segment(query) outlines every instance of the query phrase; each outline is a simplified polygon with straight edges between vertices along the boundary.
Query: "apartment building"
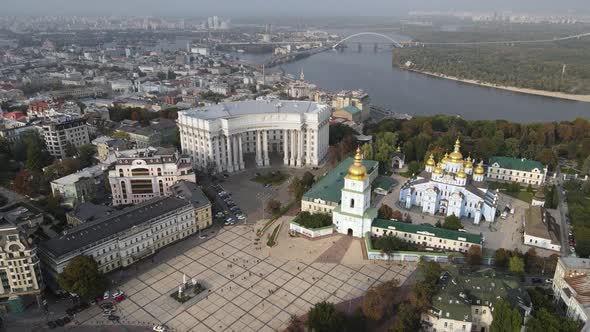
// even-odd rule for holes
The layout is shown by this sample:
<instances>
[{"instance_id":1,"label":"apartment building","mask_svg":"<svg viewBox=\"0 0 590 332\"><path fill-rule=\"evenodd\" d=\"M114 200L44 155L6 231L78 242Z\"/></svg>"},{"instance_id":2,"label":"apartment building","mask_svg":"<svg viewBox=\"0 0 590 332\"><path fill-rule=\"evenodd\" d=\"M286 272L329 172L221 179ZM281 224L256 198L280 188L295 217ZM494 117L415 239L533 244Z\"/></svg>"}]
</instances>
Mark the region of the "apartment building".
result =
<instances>
[{"instance_id":1,"label":"apartment building","mask_svg":"<svg viewBox=\"0 0 590 332\"><path fill-rule=\"evenodd\" d=\"M590 259L573 257L560 257L558 261L553 279L552 287L555 299L564 310L568 317L585 323L581 331L587 331L590 327L587 323L590 313Z\"/></svg>"},{"instance_id":2,"label":"apartment building","mask_svg":"<svg viewBox=\"0 0 590 332\"><path fill-rule=\"evenodd\" d=\"M73 207L81 203L90 201L95 198L97 193L104 190L104 184L106 167L100 164L92 167L85 168L77 172L55 180L51 182L51 187L53 195L59 195L63 200L63 204Z\"/></svg>"},{"instance_id":3,"label":"apartment building","mask_svg":"<svg viewBox=\"0 0 590 332\"><path fill-rule=\"evenodd\" d=\"M90 143L89 130L84 119L79 117L59 114L51 117L45 118L37 127L46 144L48 152L54 157L63 159L67 157L67 148L68 144L78 147Z\"/></svg>"},{"instance_id":4,"label":"apartment building","mask_svg":"<svg viewBox=\"0 0 590 332\"><path fill-rule=\"evenodd\" d=\"M196 182L195 175L192 166L192 160L189 156L181 155L175 149L157 148L150 147L145 149L138 149L119 152L117 159L114 164L114 170L109 171L109 182L114 206L141 203L156 197L171 195L170 187L180 180Z\"/></svg>"},{"instance_id":5,"label":"apartment building","mask_svg":"<svg viewBox=\"0 0 590 332\"><path fill-rule=\"evenodd\" d=\"M212 224L212 207L211 203L202 190L197 184L189 181L182 180L172 186L171 189L173 195L179 198L188 200L193 205L196 224L198 229L201 230L211 226Z\"/></svg>"}]
</instances>

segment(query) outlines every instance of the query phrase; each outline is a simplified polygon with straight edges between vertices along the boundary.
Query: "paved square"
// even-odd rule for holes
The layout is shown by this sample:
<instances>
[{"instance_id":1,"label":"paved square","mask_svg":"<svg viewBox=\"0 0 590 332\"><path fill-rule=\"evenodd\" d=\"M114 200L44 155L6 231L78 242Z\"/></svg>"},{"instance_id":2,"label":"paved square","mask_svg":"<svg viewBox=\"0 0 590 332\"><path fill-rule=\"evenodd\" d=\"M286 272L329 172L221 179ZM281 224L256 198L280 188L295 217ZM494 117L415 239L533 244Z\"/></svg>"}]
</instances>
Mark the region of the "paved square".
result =
<instances>
[{"instance_id":1,"label":"paved square","mask_svg":"<svg viewBox=\"0 0 590 332\"><path fill-rule=\"evenodd\" d=\"M292 261L265 255L263 251L253 248L254 234L248 226L234 226L220 230L217 236L196 247L191 248L160 264L152 266L120 286L128 295L128 299L117 305L117 313L125 324L146 325L164 323L176 331L275 331L285 329L291 315L304 315L315 303L325 300L337 303L361 296L370 286L397 278L401 285L416 266L412 264L401 265L397 263L375 262L354 265L344 264ZM204 283L208 288L206 297L199 301L180 304L169 296L181 284L183 274ZM77 320L85 324L103 324L107 321L99 310L89 310Z\"/></svg>"}]
</instances>

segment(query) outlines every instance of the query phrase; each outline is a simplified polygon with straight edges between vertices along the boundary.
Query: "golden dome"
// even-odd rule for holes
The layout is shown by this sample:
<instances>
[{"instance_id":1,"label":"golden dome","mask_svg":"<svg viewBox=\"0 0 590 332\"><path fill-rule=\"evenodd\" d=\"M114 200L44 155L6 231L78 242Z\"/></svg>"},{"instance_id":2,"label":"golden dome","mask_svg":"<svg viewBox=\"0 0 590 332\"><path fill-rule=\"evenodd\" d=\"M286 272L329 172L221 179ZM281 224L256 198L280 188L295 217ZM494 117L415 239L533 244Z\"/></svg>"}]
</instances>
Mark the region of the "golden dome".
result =
<instances>
[{"instance_id":1,"label":"golden dome","mask_svg":"<svg viewBox=\"0 0 590 332\"><path fill-rule=\"evenodd\" d=\"M464 168L461 168L459 172L457 173L457 177L463 179L464 179L468 176L467 175L464 170Z\"/></svg>"},{"instance_id":2,"label":"golden dome","mask_svg":"<svg viewBox=\"0 0 590 332\"><path fill-rule=\"evenodd\" d=\"M356 154L354 158L354 163L350 167L348 170L348 173L346 177L348 179L361 181L365 179L367 175L367 172L365 167L362 162L363 158L362 159L360 147L356 149Z\"/></svg>"},{"instance_id":3,"label":"golden dome","mask_svg":"<svg viewBox=\"0 0 590 332\"><path fill-rule=\"evenodd\" d=\"M436 166L436 167L433 172L435 174L437 174L442 175L443 173L442 166L441 168L441 163L439 162Z\"/></svg>"},{"instance_id":4,"label":"golden dome","mask_svg":"<svg viewBox=\"0 0 590 332\"><path fill-rule=\"evenodd\" d=\"M473 167L473 163L469 155L464 164L465 169L472 169Z\"/></svg>"},{"instance_id":5,"label":"golden dome","mask_svg":"<svg viewBox=\"0 0 590 332\"><path fill-rule=\"evenodd\" d=\"M436 164L435 160L434 159L434 155L432 154L430 154L429 158L426 163L426 166L435 166Z\"/></svg>"},{"instance_id":6,"label":"golden dome","mask_svg":"<svg viewBox=\"0 0 590 332\"><path fill-rule=\"evenodd\" d=\"M483 160L482 160L475 169L474 172L474 174L478 175L482 175L486 172L485 171L483 167Z\"/></svg>"},{"instance_id":7,"label":"golden dome","mask_svg":"<svg viewBox=\"0 0 590 332\"><path fill-rule=\"evenodd\" d=\"M447 164L445 163L449 162L448 153L445 153L445 154L442 160L441 161L442 164Z\"/></svg>"},{"instance_id":8,"label":"golden dome","mask_svg":"<svg viewBox=\"0 0 590 332\"><path fill-rule=\"evenodd\" d=\"M401 153L401 147L398 145L396 149L396 153L397 152Z\"/></svg>"},{"instance_id":9,"label":"golden dome","mask_svg":"<svg viewBox=\"0 0 590 332\"><path fill-rule=\"evenodd\" d=\"M454 146L454 151L449 155L450 159L451 162L456 163L460 163L463 161L463 157L461 153L460 152L460 141L458 137L457 139Z\"/></svg>"}]
</instances>

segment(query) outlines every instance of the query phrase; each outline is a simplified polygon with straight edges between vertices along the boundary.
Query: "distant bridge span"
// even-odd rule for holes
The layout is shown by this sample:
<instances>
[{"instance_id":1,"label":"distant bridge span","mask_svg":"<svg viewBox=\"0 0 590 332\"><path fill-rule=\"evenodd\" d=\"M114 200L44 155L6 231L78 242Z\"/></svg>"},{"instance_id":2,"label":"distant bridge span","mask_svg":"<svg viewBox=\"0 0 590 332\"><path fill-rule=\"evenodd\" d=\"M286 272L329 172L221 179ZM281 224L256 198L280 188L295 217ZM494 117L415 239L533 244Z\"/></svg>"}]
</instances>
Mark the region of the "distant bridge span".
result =
<instances>
[{"instance_id":1,"label":"distant bridge span","mask_svg":"<svg viewBox=\"0 0 590 332\"><path fill-rule=\"evenodd\" d=\"M358 36L369 35L381 37L386 39L390 41L397 47L403 48L402 47L404 46L402 44L391 37L387 35L379 33L373 32L362 32L354 34L353 34L344 38L334 45L333 46L334 49L342 43L350 39Z\"/></svg>"}]
</instances>

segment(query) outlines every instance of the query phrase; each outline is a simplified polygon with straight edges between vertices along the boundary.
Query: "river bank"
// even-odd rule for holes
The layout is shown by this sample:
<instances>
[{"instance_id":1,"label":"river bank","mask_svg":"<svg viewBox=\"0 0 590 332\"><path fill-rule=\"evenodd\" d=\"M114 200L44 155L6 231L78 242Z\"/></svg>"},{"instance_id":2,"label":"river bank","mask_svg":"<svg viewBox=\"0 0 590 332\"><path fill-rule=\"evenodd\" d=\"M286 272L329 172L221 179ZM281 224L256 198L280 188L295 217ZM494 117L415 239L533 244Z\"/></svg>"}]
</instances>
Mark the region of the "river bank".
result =
<instances>
[{"instance_id":1,"label":"river bank","mask_svg":"<svg viewBox=\"0 0 590 332\"><path fill-rule=\"evenodd\" d=\"M456 77L451 76L408 68L398 67L402 69L430 76L459 82L477 85L485 87L495 88L515 92L522 93L554 98L562 99L585 102L590 102L590 95L578 95L568 94L560 92L556 92L515 87L498 85L498 84L483 82L477 80L463 79Z\"/></svg>"}]
</instances>

